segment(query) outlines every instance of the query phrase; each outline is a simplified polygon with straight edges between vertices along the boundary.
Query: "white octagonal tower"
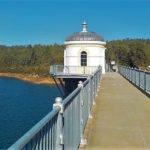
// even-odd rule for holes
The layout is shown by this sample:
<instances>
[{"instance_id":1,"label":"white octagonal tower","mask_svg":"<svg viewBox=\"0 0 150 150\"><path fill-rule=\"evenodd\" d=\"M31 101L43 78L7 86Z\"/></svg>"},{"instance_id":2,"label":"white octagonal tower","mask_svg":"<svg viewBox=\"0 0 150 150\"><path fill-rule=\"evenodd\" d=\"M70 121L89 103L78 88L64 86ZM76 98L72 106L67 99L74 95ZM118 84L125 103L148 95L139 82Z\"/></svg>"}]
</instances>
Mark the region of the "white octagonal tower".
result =
<instances>
[{"instance_id":1,"label":"white octagonal tower","mask_svg":"<svg viewBox=\"0 0 150 150\"><path fill-rule=\"evenodd\" d=\"M104 42L103 38L94 32L88 32L87 30L87 26L86 22L83 22L82 26L82 30L83 31L74 33L67 38L65 42L66 48L64 51L64 64L65 68L69 68L67 71L69 70L69 73L78 74L90 74L95 70L96 70L98 66L102 66L102 73L105 74L105 53L106 47L105 49L106 42Z\"/></svg>"}]
</instances>

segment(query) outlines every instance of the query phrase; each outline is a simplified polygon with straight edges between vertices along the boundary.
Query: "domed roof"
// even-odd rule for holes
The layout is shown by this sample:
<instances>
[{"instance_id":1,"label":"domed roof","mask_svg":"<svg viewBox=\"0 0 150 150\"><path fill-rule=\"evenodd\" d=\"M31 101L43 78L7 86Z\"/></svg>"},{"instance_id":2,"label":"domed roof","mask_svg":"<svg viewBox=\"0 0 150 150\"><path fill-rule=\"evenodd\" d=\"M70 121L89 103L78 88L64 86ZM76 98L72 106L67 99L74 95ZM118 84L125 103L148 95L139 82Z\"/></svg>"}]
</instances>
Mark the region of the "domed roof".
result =
<instances>
[{"instance_id":1,"label":"domed roof","mask_svg":"<svg viewBox=\"0 0 150 150\"><path fill-rule=\"evenodd\" d=\"M76 32L71 35L68 37L67 37L65 41L67 42L72 41L104 41L103 37L99 35L94 32L87 32L87 24L85 22L81 25L83 25L83 30L80 32Z\"/></svg>"},{"instance_id":2,"label":"domed roof","mask_svg":"<svg viewBox=\"0 0 150 150\"><path fill-rule=\"evenodd\" d=\"M66 41L104 41L104 39L100 36L94 32L76 32L74 33L68 37L67 36Z\"/></svg>"}]
</instances>

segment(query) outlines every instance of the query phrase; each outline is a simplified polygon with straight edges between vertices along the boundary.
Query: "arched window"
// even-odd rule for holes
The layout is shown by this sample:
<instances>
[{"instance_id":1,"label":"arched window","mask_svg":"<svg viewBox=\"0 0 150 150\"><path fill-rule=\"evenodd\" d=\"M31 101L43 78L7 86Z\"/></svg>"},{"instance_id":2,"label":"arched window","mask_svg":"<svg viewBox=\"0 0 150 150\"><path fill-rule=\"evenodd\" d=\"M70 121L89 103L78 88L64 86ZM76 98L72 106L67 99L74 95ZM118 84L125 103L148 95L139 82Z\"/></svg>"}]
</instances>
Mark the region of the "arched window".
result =
<instances>
[{"instance_id":1,"label":"arched window","mask_svg":"<svg viewBox=\"0 0 150 150\"><path fill-rule=\"evenodd\" d=\"M87 66L87 53L84 51L82 51L81 54L81 66Z\"/></svg>"}]
</instances>

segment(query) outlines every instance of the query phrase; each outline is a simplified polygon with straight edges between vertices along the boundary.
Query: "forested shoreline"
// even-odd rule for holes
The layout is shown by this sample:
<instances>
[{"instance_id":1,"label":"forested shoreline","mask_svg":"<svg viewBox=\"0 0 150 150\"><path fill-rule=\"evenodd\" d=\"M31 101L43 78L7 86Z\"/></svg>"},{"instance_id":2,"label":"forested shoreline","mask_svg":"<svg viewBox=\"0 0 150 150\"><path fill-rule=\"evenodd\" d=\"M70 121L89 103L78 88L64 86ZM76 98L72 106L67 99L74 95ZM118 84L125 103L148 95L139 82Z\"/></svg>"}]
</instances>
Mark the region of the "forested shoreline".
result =
<instances>
[{"instance_id":1,"label":"forested shoreline","mask_svg":"<svg viewBox=\"0 0 150 150\"><path fill-rule=\"evenodd\" d=\"M149 65L150 67L150 39L127 39L123 40L118 40L112 41L107 43L106 58L106 60L109 64L111 60L115 60L116 61L118 65L123 65L132 67L137 68L141 68L146 69Z\"/></svg>"},{"instance_id":2,"label":"forested shoreline","mask_svg":"<svg viewBox=\"0 0 150 150\"><path fill-rule=\"evenodd\" d=\"M2 73L7 72L12 73L16 73L29 74L43 76L44 74L44 76L48 75L49 69L51 64L56 64L54 63L61 64L63 63L63 54L64 46L55 44L56 45L37 45L33 46L29 45L25 46L0 46L0 72Z\"/></svg>"},{"instance_id":3,"label":"forested shoreline","mask_svg":"<svg viewBox=\"0 0 150 150\"><path fill-rule=\"evenodd\" d=\"M48 75L50 65L53 64L63 64L63 53L65 46L63 45L53 44L55 45L37 45L31 46L33 45L21 46L5 46L1 45L0 48L0 72L13 73L32 74L36 74L40 76L44 76ZM150 64L150 40L148 39L127 39L123 40L118 40L107 42L106 59L107 63L110 63L110 61L115 60L117 64L125 65L127 66L141 68L147 68Z\"/></svg>"}]
</instances>

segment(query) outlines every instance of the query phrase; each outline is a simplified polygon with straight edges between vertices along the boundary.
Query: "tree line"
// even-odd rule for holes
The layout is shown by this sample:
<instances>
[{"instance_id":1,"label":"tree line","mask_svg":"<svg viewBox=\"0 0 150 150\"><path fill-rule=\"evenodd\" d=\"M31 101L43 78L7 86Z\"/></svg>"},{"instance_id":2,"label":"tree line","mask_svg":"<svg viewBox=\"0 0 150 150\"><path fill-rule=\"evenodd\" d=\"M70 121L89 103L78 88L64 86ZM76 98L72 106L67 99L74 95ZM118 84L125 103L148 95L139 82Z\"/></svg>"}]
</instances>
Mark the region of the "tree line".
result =
<instances>
[{"instance_id":1,"label":"tree line","mask_svg":"<svg viewBox=\"0 0 150 150\"><path fill-rule=\"evenodd\" d=\"M49 46L40 45L30 46L32 45L22 46L0 46L0 72L20 73L27 74L32 74L32 73L40 75L47 75L49 71L50 65L55 63L62 64L63 62L63 54L64 46L55 44L56 45L47 45Z\"/></svg>"},{"instance_id":2,"label":"tree line","mask_svg":"<svg viewBox=\"0 0 150 150\"><path fill-rule=\"evenodd\" d=\"M21 46L5 46L1 45L0 48L0 72L21 73L25 74L29 74L48 75L49 73L49 69L50 65L55 64L63 64L63 52L66 46L62 45L55 44L53 45L37 45L31 46L33 45ZM150 65L150 40L138 39L124 39L126 40L122 40L108 41L106 47L107 47L106 54L106 62L109 64L113 59L118 64L124 65L132 67L140 67L145 68Z\"/></svg>"},{"instance_id":3,"label":"tree line","mask_svg":"<svg viewBox=\"0 0 150 150\"><path fill-rule=\"evenodd\" d=\"M144 68L146 69L149 65L150 67L150 40L148 39L127 39L123 40L117 40L108 42L106 48L107 46L106 55L106 59L107 63L110 63L112 59L116 61L118 65L122 65L139 68Z\"/></svg>"}]
</instances>

